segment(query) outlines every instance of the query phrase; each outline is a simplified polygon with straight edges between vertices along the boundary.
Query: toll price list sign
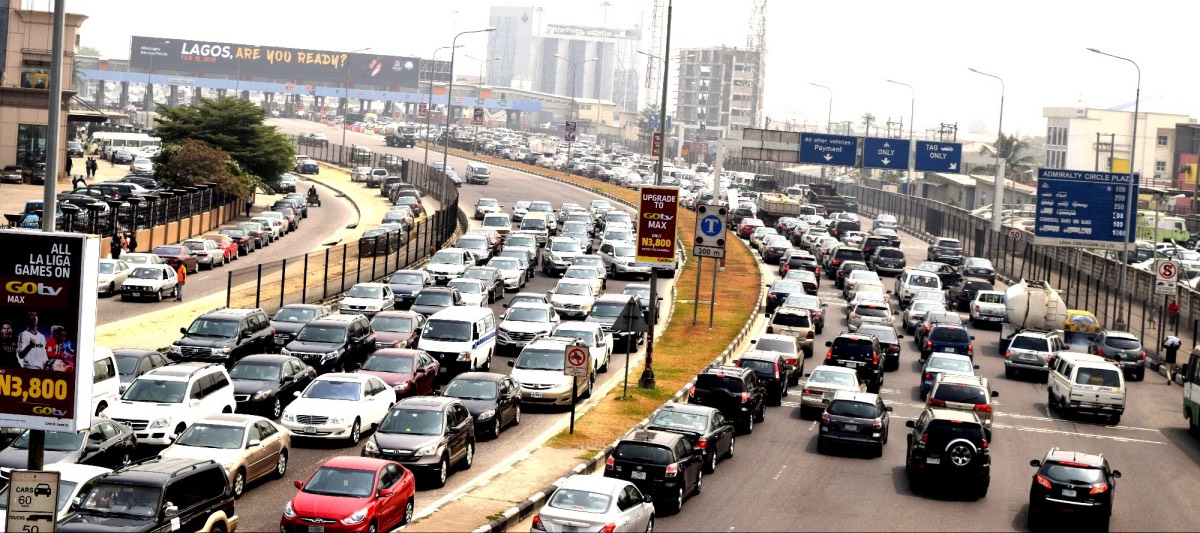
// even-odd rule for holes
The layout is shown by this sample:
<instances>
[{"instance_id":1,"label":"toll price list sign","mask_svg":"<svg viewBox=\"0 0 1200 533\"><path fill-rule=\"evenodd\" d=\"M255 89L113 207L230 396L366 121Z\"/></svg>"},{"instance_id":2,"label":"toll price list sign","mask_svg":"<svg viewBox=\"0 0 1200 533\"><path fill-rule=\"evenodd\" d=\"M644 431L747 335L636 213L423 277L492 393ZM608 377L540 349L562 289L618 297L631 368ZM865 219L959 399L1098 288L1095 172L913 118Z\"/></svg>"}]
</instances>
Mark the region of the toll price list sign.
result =
<instances>
[{"instance_id":1,"label":"toll price list sign","mask_svg":"<svg viewBox=\"0 0 1200 533\"><path fill-rule=\"evenodd\" d=\"M1138 193L1138 176L1129 174L1051 169L1039 169L1036 204L1035 244L1043 245L1111 250L1120 250L1128 242L1133 242L1135 233L1132 227L1136 220L1136 200ZM1131 198L1135 200L1132 209L1127 212Z\"/></svg>"},{"instance_id":2,"label":"toll price list sign","mask_svg":"<svg viewBox=\"0 0 1200 533\"><path fill-rule=\"evenodd\" d=\"M675 187L644 186L639 189L639 210L637 214L637 241L636 264L660 268L674 268L675 258L675 246L679 190Z\"/></svg>"}]
</instances>

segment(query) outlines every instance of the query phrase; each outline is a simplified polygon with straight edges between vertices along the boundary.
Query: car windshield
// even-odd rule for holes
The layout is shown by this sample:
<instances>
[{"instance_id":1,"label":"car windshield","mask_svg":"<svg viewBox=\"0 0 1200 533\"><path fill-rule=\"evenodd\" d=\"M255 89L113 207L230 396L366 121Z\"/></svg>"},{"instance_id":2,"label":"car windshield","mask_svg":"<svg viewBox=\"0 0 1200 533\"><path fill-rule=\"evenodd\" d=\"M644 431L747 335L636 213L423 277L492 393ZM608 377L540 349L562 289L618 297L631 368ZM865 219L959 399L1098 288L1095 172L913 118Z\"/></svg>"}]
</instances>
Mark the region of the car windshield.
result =
<instances>
[{"instance_id":1,"label":"car windshield","mask_svg":"<svg viewBox=\"0 0 1200 533\"><path fill-rule=\"evenodd\" d=\"M151 252L156 255L166 255L170 256L177 255L188 255L188 253L185 249L181 247L167 246L161 246L156 248Z\"/></svg>"},{"instance_id":2,"label":"car windshield","mask_svg":"<svg viewBox=\"0 0 1200 533\"><path fill-rule=\"evenodd\" d=\"M272 319L279 322L298 323L306 323L312 320L316 317L316 310L308 308L283 308L278 311Z\"/></svg>"},{"instance_id":3,"label":"car windshield","mask_svg":"<svg viewBox=\"0 0 1200 533\"><path fill-rule=\"evenodd\" d=\"M522 307L510 308L506 320L510 321L533 322L549 322L549 310L544 308Z\"/></svg>"},{"instance_id":4,"label":"car windshield","mask_svg":"<svg viewBox=\"0 0 1200 533\"><path fill-rule=\"evenodd\" d=\"M626 286L622 292L623 294L636 296L644 299L649 298L650 293L650 289L646 286L645 288L636 286Z\"/></svg>"},{"instance_id":5,"label":"car windshield","mask_svg":"<svg viewBox=\"0 0 1200 533\"><path fill-rule=\"evenodd\" d=\"M485 215L483 222L483 226L498 226L507 228L511 224L507 215Z\"/></svg>"},{"instance_id":6,"label":"car windshield","mask_svg":"<svg viewBox=\"0 0 1200 533\"><path fill-rule=\"evenodd\" d=\"M672 455L670 450L665 447L653 444L637 442L623 442L618 443L612 454L617 460L631 461L643 463L662 465L670 464L672 461Z\"/></svg>"},{"instance_id":7,"label":"car windshield","mask_svg":"<svg viewBox=\"0 0 1200 533\"><path fill-rule=\"evenodd\" d=\"M1003 304L1005 303L1005 299L1003 293L979 293L977 300L982 303Z\"/></svg>"},{"instance_id":8,"label":"car windshield","mask_svg":"<svg viewBox=\"0 0 1200 533\"><path fill-rule=\"evenodd\" d=\"M1082 385L1088 385L1115 388L1121 386L1119 370L1115 369L1105 368L1079 367L1076 374L1075 383Z\"/></svg>"},{"instance_id":9,"label":"car windshield","mask_svg":"<svg viewBox=\"0 0 1200 533\"><path fill-rule=\"evenodd\" d=\"M327 343L339 343L346 339L346 328L341 326L332 326L314 325L310 324L302 328L297 335L296 340L308 342Z\"/></svg>"},{"instance_id":10,"label":"car windshield","mask_svg":"<svg viewBox=\"0 0 1200 533\"><path fill-rule=\"evenodd\" d=\"M874 305L857 305L854 310L853 313L860 316L877 318L881 318L889 316L889 312L887 308L883 307L878 307Z\"/></svg>"},{"instance_id":11,"label":"car windshield","mask_svg":"<svg viewBox=\"0 0 1200 533\"><path fill-rule=\"evenodd\" d=\"M586 224L582 222L569 221L563 224L562 232L573 233L583 233L588 231L588 228Z\"/></svg>"},{"instance_id":12,"label":"car windshield","mask_svg":"<svg viewBox=\"0 0 1200 533\"><path fill-rule=\"evenodd\" d=\"M181 403L184 399L187 383L180 381L171 381L142 377L135 380L122 396L122 400L134 402L161 403Z\"/></svg>"},{"instance_id":13,"label":"car windshield","mask_svg":"<svg viewBox=\"0 0 1200 533\"><path fill-rule=\"evenodd\" d=\"M217 337L224 338L232 338L238 335L239 321L235 320L223 320L199 318L192 323L187 332L189 336Z\"/></svg>"},{"instance_id":14,"label":"car windshield","mask_svg":"<svg viewBox=\"0 0 1200 533\"><path fill-rule=\"evenodd\" d=\"M942 302L945 300L945 292L934 290L919 290L914 295L914 300L928 300Z\"/></svg>"},{"instance_id":15,"label":"car windshield","mask_svg":"<svg viewBox=\"0 0 1200 533\"><path fill-rule=\"evenodd\" d=\"M69 432L49 431L45 433L45 450L50 451L74 451L81 448L87 432ZM10 446L17 449L29 449L29 431L25 430Z\"/></svg>"},{"instance_id":16,"label":"car windshield","mask_svg":"<svg viewBox=\"0 0 1200 533\"><path fill-rule=\"evenodd\" d=\"M930 311L944 311L945 309L943 305L935 302L927 301L918 301L913 304L910 309L910 312L922 313L926 313Z\"/></svg>"},{"instance_id":17,"label":"car windshield","mask_svg":"<svg viewBox=\"0 0 1200 533\"><path fill-rule=\"evenodd\" d=\"M577 252L579 248L578 242L573 240L555 240L551 245L551 251L562 251Z\"/></svg>"},{"instance_id":18,"label":"car windshield","mask_svg":"<svg viewBox=\"0 0 1200 533\"><path fill-rule=\"evenodd\" d=\"M964 359L944 357L936 357L931 357L927 365L926 370L941 371L968 374L973 374L973 367L969 359Z\"/></svg>"},{"instance_id":19,"label":"car windshield","mask_svg":"<svg viewBox=\"0 0 1200 533\"><path fill-rule=\"evenodd\" d=\"M1098 468L1083 467L1053 462L1046 462L1040 474L1056 481L1081 485L1091 485L1105 482L1105 478L1102 470Z\"/></svg>"},{"instance_id":20,"label":"car windshield","mask_svg":"<svg viewBox=\"0 0 1200 533\"><path fill-rule=\"evenodd\" d=\"M864 326L859 328L858 332L862 334L866 334L874 336L879 341L884 343L895 344L899 341L898 336L895 330L890 327Z\"/></svg>"},{"instance_id":21,"label":"car windshield","mask_svg":"<svg viewBox=\"0 0 1200 533\"><path fill-rule=\"evenodd\" d=\"M593 316L604 317L619 317L625 306L625 303L607 302L603 303L598 303L593 306L591 313Z\"/></svg>"},{"instance_id":22,"label":"car windshield","mask_svg":"<svg viewBox=\"0 0 1200 533\"><path fill-rule=\"evenodd\" d=\"M1137 350L1141 349L1141 343L1136 339L1109 336L1105 340L1106 345L1119 350Z\"/></svg>"},{"instance_id":23,"label":"car windshield","mask_svg":"<svg viewBox=\"0 0 1200 533\"><path fill-rule=\"evenodd\" d=\"M190 241L182 244L190 250L195 251L204 251L206 248L206 244L201 241Z\"/></svg>"},{"instance_id":24,"label":"car windshield","mask_svg":"<svg viewBox=\"0 0 1200 533\"><path fill-rule=\"evenodd\" d=\"M481 294L483 290L482 284L477 281L468 279L457 279L455 280L450 280L447 284L447 286L455 288L462 294Z\"/></svg>"},{"instance_id":25,"label":"car windshield","mask_svg":"<svg viewBox=\"0 0 1200 533\"><path fill-rule=\"evenodd\" d=\"M650 425L673 429L680 429L689 431L702 433L706 431L708 424L708 417L702 414L681 412L670 409L663 409L651 420Z\"/></svg>"},{"instance_id":26,"label":"car windshield","mask_svg":"<svg viewBox=\"0 0 1200 533\"><path fill-rule=\"evenodd\" d=\"M485 199L479 199L477 205L481 206L494 207L498 207L498 201L494 199L489 199L483 198Z\"/></svg>"},{"instance_id":27,"label":"car windshield","mask_svg":"<svg viewBox=\"0 0 1200 533\"><path fill-rule=\"evenodd\" d=\"M966 268L987 269L992 269L993 267L992 263L988 260L983 258L970 258L966 260L964 265Z\"/></svg>"},{"instance_id":28,"label":"car windshield","mask_svg":"<svg viewBox=\"0 0 1200 533\"><path fill-rule=\"evenodd\" d=\"M880 248L876 253L878 257L885 258L891 258L902 259L905 257L903 252L901 250L892 248Z\"/></svg>"},{"instance_id":29,"label":"car windshield","mask_svg":"<svg viewBox=\"0 0 1200 533\"><path fill-rule=\"evenodd\" d=\"M514 246L532 248L536 247L536 242L534 237L526 235L510 235L504 244Z\"/></svg>"},{"instance_id":30,"label":"car windshield","mask_svg":"<svg viewBox=\"0 0 1200 533\"><path fill-rule=\"evenodd\" d=\"M355 285L344 295L349 298L380 299L384 298L382 287L374 286Z\"/></svg>"},{"instance_id":31,"label":"car windshield","mask_svg":"<svg viewBox=\"0 0 1200 533\"><path fill-rule=\"evenodd\" d=\"M564 274L564 278L575 279L599 279L600 276L598 271L593 268L569 268Z\"/></svg>"},{"instance_id":32,"label":"car windshield","mask_svg":"<svg viewBox=\"0 0 1200 533\"><path fill-rule=\"evenodd\" d=\"M281 369L280 364L272 363L249 362L243 360L234 366L230 371L230 377L235 380L277 381L280 379Z\"/></svg>"},{"instance_id":33,"label":"car windshield","mask_svg":"<svg viewBox=\"0 0 1200 533\"><path fill-rule=\"evenodd\" d=\"M373 495L375 484L375 471L323 466L309 479L301 491L312 494L360 498L364 498Z\"/></svg>"},{"instance_id":34,"label":"car windshield","mask_svg":"<svg viewBox=\"0 0 1200 533\"><path fill-rule=\"evenodd\" d=\"M938 239L936 246L940 247L953 248L960 248L961 246L960 242L955 239Z\"/></svg>"},{"instance_id":35,"label":"car windshield","mask_svg":"<svg viewBox=\"0 0 1200 533\"><path fill-rule=\"evenodd\" d=\"M553 334L556 336L569 337L575 338L580 340L590 347L595 346L597 340L594 331L589 329L578 329L560 326L555 329Z\"/></svg>"},{"instance_id":36,"label":"car windshield","mask_svg":"<svg viewBox=\"0 0 1200 533\"><path fill-rule=\"evenodd\" d=\"M546 229L546 224L544 218L524 218L522 220L520 228L524 230L542 230Z\"/></svg>"},{"instance_id":37,"label":"car windshield","mask_svg":"<svg viewBox=\"0 0 1200 533\"><path fill-rule=\"evenodd\" d=\"M177 440L175 444L181 446L187 446L205 448L230 449L242 449L245 427L243 426L198 423L188 427L185 431Z\"/></svg>"},{"instance_id":38,"label":"car windshield","mask_svg":"<svg viewBox=\"0 0 1200 533\"><path fill-rule=\"evenodd\" d=\"M915 287L935 288L939 286L939 279L935 276L919 275L910 277L909 284Z\"/></svg>"},{"instance_id":39,"label":"car windshield","mask_svg":"<svg viewBox=\"0 0 1200 533\"><path fill-rule=\"evenodd\" d=\"M82 500L80 506L81 510L149 518L158 516L160 510L161 490L155 486L151 485L110 482L98 482Z\"/></svg>"},{"instance_id":40,"label":"car windshield","mask_svg":"<svg viewBox=\"0 0 1200 533\"><path fill-rule=\"evenodd\" d=\"M933 341L959 343L965 343L970 341L969 333L965 329L949 327L934 328L928 338Z\"/></svg>"},{"instance_id":41,"label":"car windshield","mask_svg":"<svg viewBox=\"0 0 1200 533\"><path fill-rule=\"evenodd\" d=\"M99 265L99 273L104 274L110 274L114 273L115 269L115 263L109 262L100 262Z\"/></svg>"},{"instance_id":42,"label":"car windshield","mask_svg":"<svg viewBox=\"0 0 1200 533\"><path fill-rule=\"evenodd\" d=\"M606 512L611 502L611 496L599 493L572 489L558 489L548 503L550 507L572 511L598 514Z\"/></svg>"},{"instance_id":43,"label":"car windshield","mask_svg":"<svg viewBox=\"0 0 1200 533\"><path fill-rule=\"evenodd\" d=\"M632 240L632 233L628 231L620 230L614 230L610 231L606 231L604 235L604 240L619 241L628 241Z\"/></svg>"},{"instance_id":44,"label":"car windshield","mask_svg":"<svg viewBox=\"0 0 1200 533\"><path fill-rule=\"evenodd\" d=\"M1044 352L1049 351L1049 346L1047 340L1043 338L1024 336L1015 337L1010 344L1010 348Z\"/></svg>"},{"instance_id":45,"label":"car windshield","mask_svg":"<svg viewBox=\"0 0 1200 533\"><path fill-rule=\"evenodd\" d=\"M437 291L420 291L414 301L414 305L423 306L449 306L453 304L452 292L439 290Z\"/></svg>"},{"instance_id":46,"label":"car windshield","mask_svg":"<svg viewBox=\"0 0 1200 533\"><path fill-rule=\"evenodd\" d=\"M973 404L987 404L987 394L985 390L978 386L966 385L947 383L940 383L930 398L950 402Z\"/></svg>"},{"instance_id":47,"label":"car windshield","mask_svg":"<svg viewBox=\"0 0 1200 533\"><path fill-rule=\"evenodd\" d=\"M520 263L515 259L511 258L494 258L489 261L487 265L501 270L520 270Z\"/></svg>"},{"instance_id":48,"label":"car windshield","mask_svg":"<svg viewBox=\"0 0 1200 533\"><path fill-rule=\"evenodd\" d=\"M383 316L378 315L371 320L371 326L375 331L379 331L395 333L410 333L413 331L414 323L413 317Z\"/></svg>"},{"instance_id":49,"label":"car windshield","mask_svg":"<svg viewBox=\"0 0 1200 533\"><path fill-rule=\"evenodd\" d=\"M463 260L463 256L462 252L450 250L443 250L436 253L431 260L431 264L438 264L461 265Z\"/></svg>"},{"instance_id":50,"label":"car windshield","mask_svg":"<svg viewBox=\"0 0 1200 533\"><path fill-rule=\"evenodd\" d=\"M592 290L589 285L577 283L559 283L554 290L554 294L571 295L584 296L592 294Z\"/></svg>"},{"instance_id":51,"label":"car windshield","mask_svg":"<svg viewBox=\"0 0 1200 533\"><path fill-rule=\"evenodd\" d=\"M457 398L465 400L492 400L496 398L498 391L497 382L484 380L456 379L448 384L442 394L444 396Z\"/></svg>"},{"instance_id":52,"label":"car windshield","mask_svg":"<svg viewBox=\"0 0 1200 533\"><path fill-rule=\"evenodd\" d=\"M873 271L867 270L857 270L852 272L847 276L847 280L851 281L860 282L871 280L878 281L880 280L879 275Z\"/></svg>"},{"instance_id":53,"label":"car windshield","mask_svg":"<svg viewBox=\"0 0 1200 533\"><path fill-rule=\"evenodd\" d=\"M807 381L808 384L823 384L850 387L857 387L857 377L853 374L842 372L835 372L818 369L812 372Z\"/></svg>"},{"instance_id":54,"label":"car windshield","mask_svg":"<svg viewBox=\"0 0 1200 533\"><path fill-rule=\"evenodd\" d=\"M777 371L774 361L768 361L757 359L743 358L738 360L738 366L744 368L748 368L759 374L771 374Z\"/></svg>"},{"instance_id":55,"label":"car windshield","mask_svg":"<svg viewBox=\"0 0 1200 533\"><path fill-rule=\"evenodd\" d=\"M354 401L359 401L361 393L361 386L359 382L355 381L321 380L313 381L303 394L304 398L335 400Z\"/></svg>"},{"instance_id":56,"label":"car windshield","mask_svg":"<svg viewBox=\"0 0 1200 533\"><path fill-rule=\"evenodd\" d=\"M761 338L755 345L754 349L762 351L775 352L787 354L796 354L797 349L795 340L775 338Z\"/></svg>"},{"instance_id":57,"label":"car windshield","mask_svg":"<svg viewBox=\"0 0 1200 533\"><path fill-rule=\"evenodd\" d=\"M537 370L556 370L561 372L564 367L564 353L562 349L555 350L539 349L527 349L521 352L514 366L518 369Z\"/></svg>"},{"instance_id":58,"label":"car windshield","mask_svg":"<svg viewBox=\"0 0 1200 533\"><path fill-rule=\"evenodd\" d=\"M874 419L878 414L874 404L857 401L843 400L834 400L827 406L826 411L829 415L866 419Z\"/></svg>"},{"instance_id":59,"label":"car windshield","mask_svg":"<svg viewBox=\"0 0 1200 533\"><path fill-rule=\"evenodd\" d=\"M464 248L470 250L482 250L488 248L489 244L486 239L468 238L459 238L458 245L459 248Z\"/></svg>"},{"instance_id":60,"label":"car windshield","mask_svg":"<svg viewBox=\"0 0 1200 533\"><path fill-rule=\"evenodd\" d=\"M139 279L158 279L162 278L163 270L155 268L147 268L143 267L134 269L130 274L130 278Z\"/></svg>"},{"instance_id":61,"label":"car windshield","mask_svg":"<svg viewBox=\"0 0 1200 533\"><path fill-rule=\"evenodd\" d=\"M820 302L819 297L805 294L793 294L789 296L785 302L785 306L790 306L811 309L818 309L820 306Z\"/></svg>"},{"instance_id":62,"label":"car windshield","mask_svg":"<svg viewBox=\"0 0 1200 533\"><path fill-rule=\"evenodd\" d=\"M597 256L590 256L582 255L576 257L572 265L578 266L601 267L603 266L603 260Z\"/></svg>"},{"instance_id":63,"label":"car windshield","mask_svg":"<svg viewBox=\"0 0 1200 533\"><path fill-rule=\"evenodd\" d=\"M123 374L130 374L134 373L141 359L141 356L135 355L115 355L118 373Z\"/></svg>"},{"instance_id":64,"label":"car windshield","mask_svg":"<svg viewBox=\"0 0 1200 533\"><path fill-rule=\"evenodd\" d=\"M362 370L391 373L411 373L414 369L414 357L410 356L401 356L379 355L370 355L362 367Z\"/></svg>"},{"instance_id":65,"label":"car windshield","mask_svg":"<svg viewBox=\"0 0 1200 533\"><path fill-rule=\"evenodd\" d=\"M471 322L461 321L439 320L430 320L426 324L422 334L423 340L436 341L447 341L456 342L467 341L471 339Z\"/></svg>"},{"instance_id":66,"label":"car windshield","mask_svg":"<svg viewBox=\"0 0 1200 533\"><path fill-rule=\"evenodd\" d=\"M810 327L810 318L807 314L787 313L776 313L771 322L774 325L788 327Z\"/></svg>"}]
</instances>

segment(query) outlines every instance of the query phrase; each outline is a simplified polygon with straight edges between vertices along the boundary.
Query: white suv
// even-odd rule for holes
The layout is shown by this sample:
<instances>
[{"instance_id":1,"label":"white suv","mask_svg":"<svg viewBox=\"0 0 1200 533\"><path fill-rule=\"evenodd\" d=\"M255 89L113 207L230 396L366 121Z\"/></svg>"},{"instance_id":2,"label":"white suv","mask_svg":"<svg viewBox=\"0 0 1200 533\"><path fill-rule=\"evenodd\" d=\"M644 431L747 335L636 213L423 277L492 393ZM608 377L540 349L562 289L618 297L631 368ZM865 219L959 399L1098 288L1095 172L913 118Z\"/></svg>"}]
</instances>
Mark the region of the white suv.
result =
<instances>
[{"instance_id":1,"label":"white suv","mask_svg":"<svg viewBox=\"0 0 1200 533\"><path fill-rule=\"evenodd\" d=\"M226 370L222 365L202 362L185 362L152 370L136 378L118 401L108 407L105 414L115 421L131 428L136 433L138 444L169 445L192 423L209 415L221 413L232 413L236 406L233 386Z\"/></svg>"},{"instance_id":2,"label":"white suv","mask_svg":"<svg viewBox=\"0 0 1200 533\"><path fill-rule=\"evenodd\" d=\"M1054 353L1069 350L1068 346L1053 332L1030 330L1018 332L1003 350L1006 378L1013 379L1018 372L1031 371L1040 374L1040 380L1045 384L1050 370L1049 360Z\"/></svg>"}]
</instances>

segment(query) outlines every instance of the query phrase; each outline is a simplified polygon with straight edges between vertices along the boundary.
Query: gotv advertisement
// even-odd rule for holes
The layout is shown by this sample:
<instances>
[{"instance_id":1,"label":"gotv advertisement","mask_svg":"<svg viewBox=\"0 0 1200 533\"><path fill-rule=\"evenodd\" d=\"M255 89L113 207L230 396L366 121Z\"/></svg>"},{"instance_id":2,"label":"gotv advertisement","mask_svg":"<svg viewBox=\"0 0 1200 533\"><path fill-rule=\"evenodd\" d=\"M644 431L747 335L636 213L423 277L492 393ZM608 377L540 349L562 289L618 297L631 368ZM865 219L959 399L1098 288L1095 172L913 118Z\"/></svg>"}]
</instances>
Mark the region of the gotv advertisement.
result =
<instances>
[{"instance_id":1,"label":"gotv advertisement","mask_svg":"<svg viewBox=\"0 0 1200 533\"><path fill-rule=\"evenodd\" d=\"M386 87L417 88L421 63L420 58L239 44L181 39L171 39L133 36L131 42L130 63L132 67L157 71L173 71L200 75L207 74L236 75L308 84L316 82L346 83Z\"/></svg>"},{"instance_id":2,"label":"gotv advertisement","mask_svg":"<svg viewBox=\"0 0 1200 533\"><path fill-rule=\"evenodd\" d=\"M0 258L0 288L5 302L0 309L0 426L56 431L77 431L89 427L91 416L93 365L96 319L99 240L78 234L0 231L0 247L6 251Z\"/></svg>"},{"instance_id":3,"label":"gotv advertisement","mask_svg":"<svg viewBox=\"0 0 1200 533\"><path fill-rule=\"evenodd\" d=\"M635 260L637 264L661 268L674 268L676 256L676 231L679 190L675 187L643 186L639 188L639 209L636 223L637 243Z\"/></svg>"}]
</instances>

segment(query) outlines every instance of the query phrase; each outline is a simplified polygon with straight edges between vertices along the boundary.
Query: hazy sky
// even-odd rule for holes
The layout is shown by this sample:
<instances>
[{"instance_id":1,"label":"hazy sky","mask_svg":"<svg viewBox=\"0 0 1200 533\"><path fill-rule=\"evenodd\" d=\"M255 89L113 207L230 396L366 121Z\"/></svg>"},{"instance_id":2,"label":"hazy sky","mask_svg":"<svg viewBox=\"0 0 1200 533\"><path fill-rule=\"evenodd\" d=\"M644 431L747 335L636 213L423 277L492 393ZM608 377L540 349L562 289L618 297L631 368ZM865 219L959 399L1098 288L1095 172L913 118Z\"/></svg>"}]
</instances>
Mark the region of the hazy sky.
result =
<instances>
[{"instance_id":1,"label":"hazy sky","mask_svg":"<svg viewBox=\"0 0 1200 533\"><path fill-rule=\"evenodd\" d=\"M1168 112L1200 116L1200 98L1189 98L1200 84L1200 55L1191 29L1200 17L1200 2L1149 0L1143 2L1015 0L1005 2L822 0L768 0L766 106L769 118L825 123L829 93L808 84L816 82L833 88L833 122L850 120L860 124L864 113L909 123L910 96L907 88L884 81L891 78L914 86L917 133L941 123L958 123L961 132L996 133L1001 89L997 81L968 71L968 66L1003 77L1007 85L1003 131L1045 135L1044 106L1110 108L1133 103L1137 76L1133 65L1086 51L1090 46L1137 61L1143 70L1141 111ZM127 58L131 34L344 51L370 46L378 54L429 56L436 47L449 45L455 31L485 28L490 5L541 5L545 22L600 26L606 16L601 0L510 2L491 0L366 0L312 1L212 0L185 3L174 0L67 0L68 11L88 15L79 40L113 58ZM746 46L751 0L675 0L671 48L720 45ZM608 0L608 26L648 25L652 3L648 0ZM462 36L460 54L485 57L487 35ZM50 10L51 0L22 0L34 9ZM479 64L460 55L457 68L477 70Z\"/></svg>"}]
</instances>

